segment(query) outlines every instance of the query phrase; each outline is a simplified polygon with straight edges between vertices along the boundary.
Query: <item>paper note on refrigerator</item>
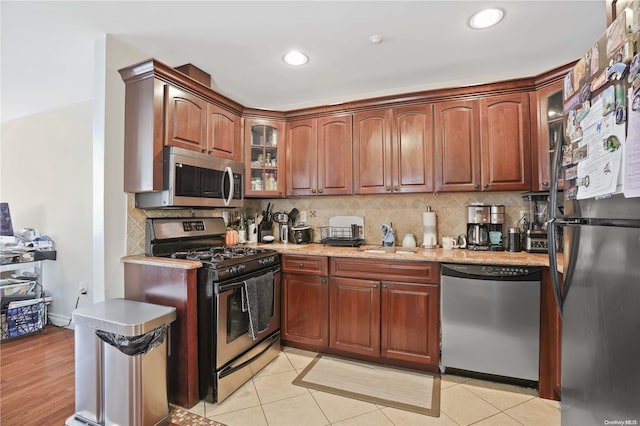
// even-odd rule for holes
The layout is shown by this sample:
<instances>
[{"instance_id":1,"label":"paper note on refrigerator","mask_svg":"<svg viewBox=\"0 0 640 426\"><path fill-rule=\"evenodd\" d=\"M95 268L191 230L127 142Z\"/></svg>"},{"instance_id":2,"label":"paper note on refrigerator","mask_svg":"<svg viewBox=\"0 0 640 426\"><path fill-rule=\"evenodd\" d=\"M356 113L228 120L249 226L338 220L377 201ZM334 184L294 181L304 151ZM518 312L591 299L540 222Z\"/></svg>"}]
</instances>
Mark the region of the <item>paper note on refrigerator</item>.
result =
<instances>
[{"instance_id":1,"label":"paper note on refrigerator","mask_svg":"<svg viewBox=\"0 0 640 426\"><path fill-rule=\"evenodd\" d=\"M634 95L632 90L629 90L628 109L628 122L627 139L625 144L624 157L624 194L626 198L636 197L640 197L640 94Z\"/></svg>"},{"instance_id":2,"label":"paper note on refrigerator","mask_svg":"<svg viewBox=\"0 0 640 426\"><path fill-rule=\"evenodd\" d=\"M577 182L578 188L577 199L593 198L618 192L622 189L618 187L622 160L622 154L625 137L625 124L616 124L615 113L609 113L602 117L604 107L602 98L601 98L594 101L587 115L581 121L583 136L574 152L574 158L578 161L577 176Z\"/></svg>"}]
</instances>

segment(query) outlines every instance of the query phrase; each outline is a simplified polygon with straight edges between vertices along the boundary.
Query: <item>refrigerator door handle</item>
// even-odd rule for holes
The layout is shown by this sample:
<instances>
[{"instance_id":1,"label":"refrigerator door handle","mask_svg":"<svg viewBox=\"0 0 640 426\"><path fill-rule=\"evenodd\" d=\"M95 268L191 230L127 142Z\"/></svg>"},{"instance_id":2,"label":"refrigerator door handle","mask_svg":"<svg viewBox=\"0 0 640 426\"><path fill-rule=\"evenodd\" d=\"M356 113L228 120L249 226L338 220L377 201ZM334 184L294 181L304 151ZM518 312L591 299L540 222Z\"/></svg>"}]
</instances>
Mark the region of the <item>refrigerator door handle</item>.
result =
<instances>
[{"instance_id":1,"label":"refrigerator door handle","mask_svg":"<svg viewBox=\"0 0 640 426\"><path fill-rule=\"evenodd\" d=\"M550 203L551 217L547 224L548 250L551 280L553 289L554 296L559 311L560 317L562 317L563 305L563 298L559 282L558 273L556 239L556 225L560 225L560 220L556 216L558 208L558 181L562 166L561 162L562 158L561 152L563 143L559 140L556 144L553 155L553 160L551 166L551 174Z\"/></svg>"}]
</instances>

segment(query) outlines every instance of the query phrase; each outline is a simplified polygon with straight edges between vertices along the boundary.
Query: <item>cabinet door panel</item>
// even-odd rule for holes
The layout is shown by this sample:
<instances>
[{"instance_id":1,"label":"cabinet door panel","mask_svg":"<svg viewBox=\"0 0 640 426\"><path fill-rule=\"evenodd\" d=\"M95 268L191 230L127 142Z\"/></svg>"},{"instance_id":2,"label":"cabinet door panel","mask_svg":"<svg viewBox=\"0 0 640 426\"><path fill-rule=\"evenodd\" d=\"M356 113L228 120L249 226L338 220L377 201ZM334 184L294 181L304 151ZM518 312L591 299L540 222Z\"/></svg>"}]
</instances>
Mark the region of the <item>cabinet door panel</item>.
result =
<instances>
[{"instance_id":1,"label":"cabinet door panel","mask_svg":"<svg viewBox=\"0 0 640 426\"><path fill-rule=\"evenodd\" d=\"M392 154L393 164L394 192L431 192L433 187L433 109L431 105L400 108L393 109L394 141Z\"/></svg>"},{"instance_id":2,"label":"cabinet door panel","mask_svg":"<svg viewBox=\"0 0 640 426\"><path fill-rule=\"evenodd\" d=\"M354 114L354 148L355 168L354 172L355 192L359 194L391 192L391 137L389 112L386 110Z\"/></svg>"},{"instance_id":3,"label":"cabinet door panel","mask_svg":"<svg viewBox=\"0 0 640 426\"><path fill-rule=\"evenodd\" d=\"M192 150L202 151L206 151L204 135L206 119L206 102L199 98L174 87L167 85L166 104L167 111L166 130L166 145L177 146Z\"/></svg>"},{"instance_id":4,"label":"cabinet door panel","mask_svg":"<svg viewBox=\"0 0 640 426\"><path fill-rule=\"evenodd\" d=\"M381 308L381 356L388 358L437 366L439 361L439 287L434 285L425 285L382 281Z\"/></svg>"},{"instance_id":5,"label":"cabinet door panel","mask_svg":"<svg viewBox=\"0 0 640 426\"><path fill-rule=\"evenodd\" d=\"M328 319L329 289L326 277L291 274L283 274L282 326L282 339L313 345L319 348L328 348Z\"/></svg>"},{"instance_id":6,"label":"cabinet door panel","mask_svg":"<svg viewBox=\"0 0 640 426\"><path fill-rule=\"evenodd\" d=\"M318 156L317 145L316 123L315 119L290 122L287 126L287 195L311 195L317 193L317 184L316 177L317 175L316 164Z\"/></svg>"},{"instance_id":7,"label":"cabinet door panel","mask_svg":"<svg viewBox=\"0 0 640 426\"><path fill-rule=\"evenodd\" d=\"M477 101L454 101L435 104L435 146L436 150L435 161L435 191L471 191L480 189L480 149L479 110Z\"/></svg>"},{"instance_id":8,"label":"cabinet door panel","mask_svg":"<svg viewBox=\"0 0 640 426\"><path fill-rule=\"evenodd\" d=\"M333 349L371 356L380 356L380 302L379 281L374 281L343 278L330 278L330 347Z\"/></svg>"},{"instance_id":9,"label":"cabinet door panel","mask_svg":"<svg viewBox=\"0 0 640 426\"><path fill-rule=\"evenodd\" d=\"M352 173L352 128L351 115L336 117L327 117L318 119L318 193L328 195L344 195L353 193Z\"/></svg>"},{"instance_id":10,"label":"cabinet door panel","mask_svg":"<svg viewBox=\"0 0 640 426\"><path fill-rule=\"evenodd\" d=\"M241 139L241 131L240 118L234 114L212 104L207 104L207 152L216 156L230 159L238 161L242 160Z\"/></svg>"},{"instance_id":11,"label":"cabinet door panel","mask_svg":"<svg viewBox=\"0 0 640 426\"><path fill-rule=\"evenodd\" d=\"M481 112L482 134L481 142L482 160L482 180L483 190L527 190L531 188L530 131L529 95L526 93L485 98L481 100Z\"/></svg>"}]
</instances>

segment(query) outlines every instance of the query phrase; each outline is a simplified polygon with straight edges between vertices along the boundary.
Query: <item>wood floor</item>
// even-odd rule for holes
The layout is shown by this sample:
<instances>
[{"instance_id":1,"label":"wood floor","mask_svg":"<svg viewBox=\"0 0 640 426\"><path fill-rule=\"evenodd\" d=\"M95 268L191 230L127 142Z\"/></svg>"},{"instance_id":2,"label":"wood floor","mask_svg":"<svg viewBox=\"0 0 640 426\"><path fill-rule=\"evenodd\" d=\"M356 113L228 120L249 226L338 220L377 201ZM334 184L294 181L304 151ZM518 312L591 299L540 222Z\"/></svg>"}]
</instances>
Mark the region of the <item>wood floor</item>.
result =
<instances>
[{"instance_id":1,"label":"wood floor","mask_svg":"<svg viewBox=\"0 0 640 426\"><path fill-rule=\"evenodd\" d=\"M74 335L72 330L47 325L46 333L39 333L0 342L0 426L63 425L66 419L74 413L75 406L74 395Z\"/></svg>"}]
</instances>

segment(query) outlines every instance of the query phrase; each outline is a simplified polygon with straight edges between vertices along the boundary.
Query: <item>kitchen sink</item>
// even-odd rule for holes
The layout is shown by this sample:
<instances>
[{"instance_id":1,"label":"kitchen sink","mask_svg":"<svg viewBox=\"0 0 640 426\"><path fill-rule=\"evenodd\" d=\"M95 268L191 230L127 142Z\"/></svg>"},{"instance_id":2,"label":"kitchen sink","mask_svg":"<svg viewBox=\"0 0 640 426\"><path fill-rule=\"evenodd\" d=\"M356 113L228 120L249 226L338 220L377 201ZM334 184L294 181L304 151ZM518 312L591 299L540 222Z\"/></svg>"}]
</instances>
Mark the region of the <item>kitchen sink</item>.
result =
<instances>
[{"instance_id":1,"label":"kitchen sink","mask_svg":"<svg viewBox=\"0 0 640 426\"><path fill-rule=\"evenodd\" d=\"M367 253L387 253L382 247L376 246L362 246L358 248L358 250ZM417 249L402 248L396 248L395 252L392 253L399 254L415 254L417 253Z\"/></svg>"}]
</instances>

